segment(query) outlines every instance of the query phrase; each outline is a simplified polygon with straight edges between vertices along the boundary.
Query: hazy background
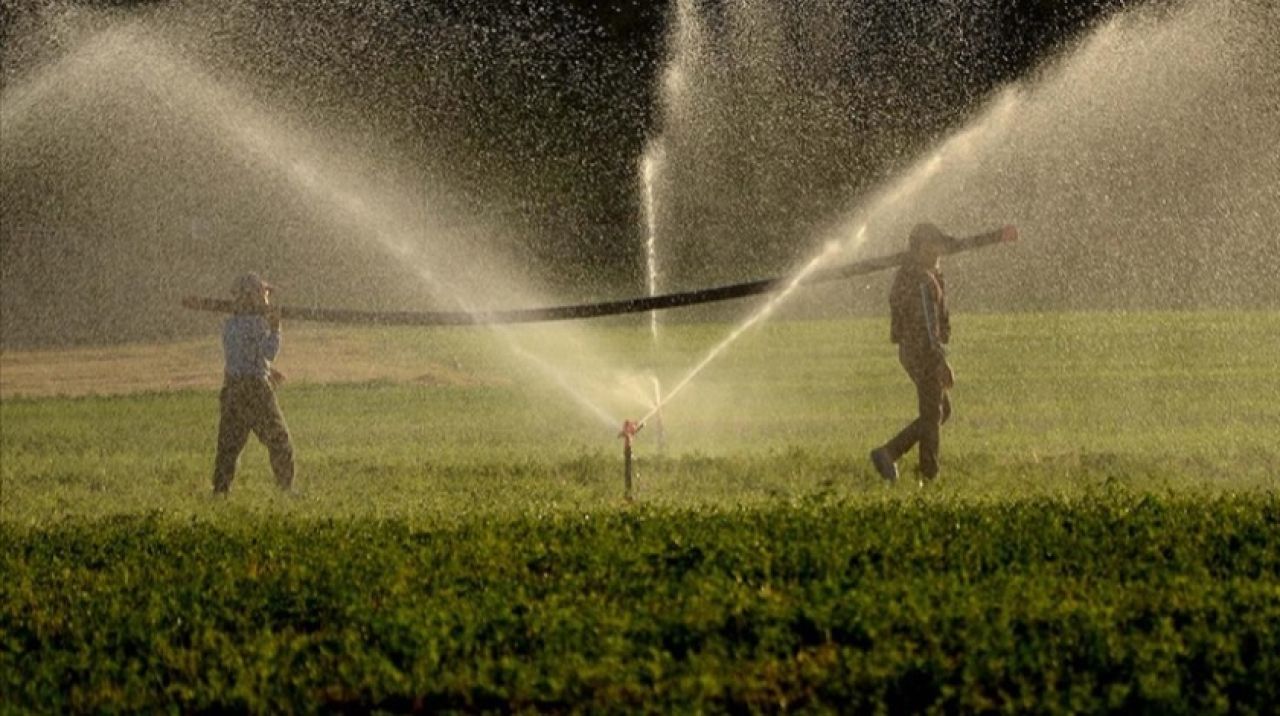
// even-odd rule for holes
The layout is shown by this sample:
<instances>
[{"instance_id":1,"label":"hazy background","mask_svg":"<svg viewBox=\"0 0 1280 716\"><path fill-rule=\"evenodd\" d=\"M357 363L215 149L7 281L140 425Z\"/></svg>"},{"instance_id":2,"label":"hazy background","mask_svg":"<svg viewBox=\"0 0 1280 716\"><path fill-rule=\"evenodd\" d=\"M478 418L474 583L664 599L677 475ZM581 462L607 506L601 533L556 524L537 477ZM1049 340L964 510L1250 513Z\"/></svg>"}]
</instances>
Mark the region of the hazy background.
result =
<instances>
[{"instance_id":1,"label":"hazy background","mask_svg":"<svg viewBox=\"0 0 1280 716\"><path fill-rule=\"evenodd\" d=\"M1013 221L1023 228L1023 246L955 259L952 288L960 310L1051 310L1085 308L1276 308L1280 212L1280 10L1269 0L1122 3L1058 0L723 2L285 2L1 2L0 9L0 343L7 347L148 340L209 331L209 321L176 306L183 294L225 295L234 275L252 268L274 280L282 303L393 309L502 307L635 295L646 290L640 158L662 148L654 185L660 291L787 273L832 237L846 239L866 223L867 240L846 245L845 259L897 251L911 222L927 216L958 235ZM805 311L883 311L884 276L807 295ZM905 176L920 179L900 200L876 199ZM684 311L663 320L715 314Z\"/></svg>"}]
</instances>

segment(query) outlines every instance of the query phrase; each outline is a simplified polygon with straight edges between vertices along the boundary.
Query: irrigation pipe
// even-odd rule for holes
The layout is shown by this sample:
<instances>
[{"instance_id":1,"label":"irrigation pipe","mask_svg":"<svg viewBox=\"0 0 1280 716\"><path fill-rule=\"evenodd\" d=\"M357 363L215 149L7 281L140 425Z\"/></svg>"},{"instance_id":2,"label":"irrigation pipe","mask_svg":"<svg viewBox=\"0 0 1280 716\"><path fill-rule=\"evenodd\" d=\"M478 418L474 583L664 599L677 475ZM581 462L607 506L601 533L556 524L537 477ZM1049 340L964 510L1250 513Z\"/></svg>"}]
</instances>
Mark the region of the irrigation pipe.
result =
<instances>
[{"instance_id":1,"label":"irrigation pipe","mask_svg":"<svg viewBox=\"0 0 1280 716\"><path fill-rule=\"evenodd\" d=\"M697 290L610 301L548 307L491 311L373 311L280 305L276 307L284 319L334 323L415 326L484 325L529 323L574 320L685 307L774 292L787 288L790 277L779 277ZM910 255L905 252L859 261L816 271L802 281L805 285L844 279L900 266ZM954 240L946 253L955 253L1015 240L1017 235L1007 228ZM228 313L238 310L232 300L189 296L182 299L182 305L188 309Z\"/></svg>"}]
</instances>

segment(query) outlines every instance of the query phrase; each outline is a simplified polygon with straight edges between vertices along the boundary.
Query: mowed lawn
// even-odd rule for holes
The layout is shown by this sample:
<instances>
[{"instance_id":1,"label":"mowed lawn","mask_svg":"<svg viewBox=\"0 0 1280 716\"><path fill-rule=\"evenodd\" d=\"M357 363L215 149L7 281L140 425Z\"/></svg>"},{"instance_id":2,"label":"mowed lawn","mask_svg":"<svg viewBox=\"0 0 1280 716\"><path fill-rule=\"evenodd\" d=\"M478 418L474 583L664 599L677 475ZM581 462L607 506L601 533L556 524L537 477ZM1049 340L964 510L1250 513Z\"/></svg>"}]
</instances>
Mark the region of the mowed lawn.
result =
<instances>
[{"instance_id":1,"label":"mowed lawn","mask_svg":"<svg viewBox=\"0 0 1280 716\"><path fill-rule=\"evenodd\" d=\"M509 331L289 328L279 366L294 378L279 393L298 448L299 488L288 497L275 491L263 447L250 443L229 500L209 495L219 365L216 341L0 356L0 704L21 711L595 710L636 712L819 709L866 711L1263 712L1280 697L1280 440L1280 313L955 315L955 417L943 430L943 478L923 491L910 480L914 455L903 461L904 480L890 488L872 473L865 454L910 418L915 399L880 320L776 321L753 330L671 399L637 437L634 499L624 499L620 421L644 416L732 327L709 323L664 326L657 344L633 323Z\"/></svg>"}]
</instances>

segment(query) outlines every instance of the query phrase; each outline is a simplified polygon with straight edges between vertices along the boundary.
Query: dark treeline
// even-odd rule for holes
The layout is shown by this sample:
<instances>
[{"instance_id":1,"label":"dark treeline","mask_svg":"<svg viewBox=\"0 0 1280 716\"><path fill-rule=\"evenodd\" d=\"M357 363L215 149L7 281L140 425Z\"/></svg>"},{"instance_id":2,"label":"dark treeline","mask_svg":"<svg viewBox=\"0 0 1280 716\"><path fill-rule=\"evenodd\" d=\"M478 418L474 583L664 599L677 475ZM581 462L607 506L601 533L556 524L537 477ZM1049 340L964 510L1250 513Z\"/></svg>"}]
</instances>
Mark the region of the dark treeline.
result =
<instances>
[{"instance_id":1,"label":"dark treeline","mask_svg":"<svg viewBox=\"0 0 1280 716\"><path fill-rule=\"evenodd\" d=\"M672 7L666 3L571 0L476 3L465 0L297 3L290 0L258 0L232 5L207 21L209 34L236 50L230 54L254 80L292 89L304 96L298 102L355 125L369 125L409 146L419 145L426 159L447 168L450 179L482 206L510 205L540 238L532 257L553 266L569 260L587 275L616 274L620 262L635 272L635 159L658 126L658 89ZM876 160L888 163L932 140L996 87L1020 75L1113 10L1138 3L1119 0L976 0L967 7L931 8L933 4L887 0L858 0L860 15L884 41L880 46L850 52L849 78L860 74L894 79L893 99L867 133L892 136L897 146L889 152L864 156L863 174L876 176ZM902 41L942 34L948 53L966 44L954 38L979 23L987 35L957 58L903 49ZM56 3L7 0L0 4L0 39L7 41L14 25ZM148 10L179 5L161 0L82 0L68 4L99 8ZM723 4L704 0L697 5L712 18ZM10 61L0 77L7 85L21 66Z\"/></svg>"}]
</instances>

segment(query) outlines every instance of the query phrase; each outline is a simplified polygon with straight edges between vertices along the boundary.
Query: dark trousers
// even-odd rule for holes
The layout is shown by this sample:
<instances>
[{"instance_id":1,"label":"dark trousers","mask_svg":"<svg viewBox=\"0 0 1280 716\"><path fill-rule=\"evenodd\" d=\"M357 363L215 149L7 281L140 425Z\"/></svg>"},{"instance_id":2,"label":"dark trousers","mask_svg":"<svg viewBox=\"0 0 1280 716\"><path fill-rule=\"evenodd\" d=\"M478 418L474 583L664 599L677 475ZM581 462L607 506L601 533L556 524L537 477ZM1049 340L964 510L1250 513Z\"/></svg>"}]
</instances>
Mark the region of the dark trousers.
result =
<instances>
[{"instance_id":1,"label":"dark trousers","mask_svg":"<svg viewBox=\"0 0 1280 716\"><path fill-rule=\"evenodd\" d=\"M902 346L899 352L900 362L915 385L918 399L918 417L904 428L884 446L889 455L895 461L919 444L919 462L921 474L928 479L935 478L939 473L940 427L951 415L951 406L943 376L945 369L945 359L923 351L914 351Z\"/></svg>"},{"instance_id":2,"label":"dark trousers","mask_svg":"<svg viewBox=\"0 0 1280 716\"><path fill-rule=\"evenodd\" d=\"M247 442L250 432L254 433L268 450L273 471L280 489L290 489L294 474L294 455L289 432L272 388L265 378L227 378L220 395L220 419L213 482L215 492L228 492L239 457Z\"/></svg>"}]
</instances>

